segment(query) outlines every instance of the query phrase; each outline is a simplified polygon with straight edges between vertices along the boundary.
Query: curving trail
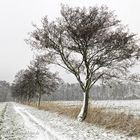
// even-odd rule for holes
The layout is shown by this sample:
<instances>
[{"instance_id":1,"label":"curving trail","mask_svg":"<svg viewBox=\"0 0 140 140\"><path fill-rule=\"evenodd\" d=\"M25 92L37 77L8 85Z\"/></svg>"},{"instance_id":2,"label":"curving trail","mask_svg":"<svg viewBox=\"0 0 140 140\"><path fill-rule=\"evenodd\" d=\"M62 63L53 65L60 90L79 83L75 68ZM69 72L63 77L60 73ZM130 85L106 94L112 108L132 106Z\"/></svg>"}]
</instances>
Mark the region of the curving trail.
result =
<instances>
[{"instance_id":1,"label":"curving trail","mask_svg":"<svg viewBox=\"0 0 140 140\"><path fill-rule=\"evenodd\" d=\"M58 139L56 135L55 137L55 134L49 129L50 128L46 126L44 122L40 120L27 111L26 108L20 105L17 106L17 105L18 104L14 105L14 108L17 114L21 115L24 121L25 128L30 131L29 134L33 134L34 136L33 140L58 140L59 138Z\"/></svg>"}]
</instances>

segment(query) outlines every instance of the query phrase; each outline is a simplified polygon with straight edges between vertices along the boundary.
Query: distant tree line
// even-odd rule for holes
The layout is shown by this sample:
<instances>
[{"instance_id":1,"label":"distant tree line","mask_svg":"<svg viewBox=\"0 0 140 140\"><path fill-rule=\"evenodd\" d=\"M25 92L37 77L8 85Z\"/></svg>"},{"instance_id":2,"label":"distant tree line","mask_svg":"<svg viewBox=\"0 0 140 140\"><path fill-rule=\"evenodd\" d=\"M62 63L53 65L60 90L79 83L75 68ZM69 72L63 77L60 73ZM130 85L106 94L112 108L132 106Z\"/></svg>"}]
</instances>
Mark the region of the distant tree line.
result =
<instances>
[{"instance_id":1,"label":"distant tree line","mask_svg":"<svg viewBox=\"0 0 140 140\"><path fill-rule=\"evenodd\" d=\"M91 90L89 96L90 100L124 100L131 99L140 99L140 85L132 82L126 83L116 83L115 81L108 85L94 85ZM81 93L81 89L78 83L76 84L72 84L66 83L68 84L64 84L52 94L50 95L44 95L42 99L42 100L53 101L60 100L67 101L82 100Z\"/></svg>"},{"instance_id":2,"label":"distant tree line","mask_svg":"<svg viewBox=\"0 0 140 140\"><path fill-rule=\"evenodd\" d=\"M9 83L5 81L0 81L0 100L1 102L10 101L16 100L21 102L25 101L27 102L36 101L34 102L38 101L39 97L38 96L37 89L36 91L34 80L33 82L34 77L30 76L32 75L30 71L29 73L29 70L20 70L15 77L15 79L11 87ZM89 96L90 100L115 100L140 99L140 85L136 83L131 82L125 83L116 83L115 81L108 85L94 85L90 92ZM59 82L59 87L53 89L54 92L49 94L47 89L45 89L43 94L41 96L43 101L55 101L59 100L66 101L81 101L82 99L81 93L81 89L78 83L72 84ZM28 77L28 80L26 79L26 85L23 84L25 81L19 81L19 77L23 77L24 80L24 75L27 79ZM18 75L18 82L15 82L17 77ZM28 89L27 87L28 85Z\"/></svg>"}]
</instances>

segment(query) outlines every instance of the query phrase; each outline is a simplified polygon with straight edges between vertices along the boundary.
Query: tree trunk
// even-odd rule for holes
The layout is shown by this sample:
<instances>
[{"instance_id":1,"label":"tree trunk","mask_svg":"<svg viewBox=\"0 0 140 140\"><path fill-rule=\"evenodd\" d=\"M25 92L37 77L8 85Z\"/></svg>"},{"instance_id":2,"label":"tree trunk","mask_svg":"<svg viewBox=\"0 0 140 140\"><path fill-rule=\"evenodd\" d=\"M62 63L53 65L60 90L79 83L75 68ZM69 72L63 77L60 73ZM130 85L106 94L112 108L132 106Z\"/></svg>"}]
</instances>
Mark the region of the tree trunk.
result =
<instances>
[{"instance_id":1,"label":"tree trunk","mask_svg":"<svg viewBox=\"0 0 140 140\"><path fill-rule=\"evenodd\" d=\"M84 92L83 95L84 96L83 103L81 110L77 118L79 122L80 121L84 121L86 119L88 110L88 106L89 96L89 92Z\"/></svg>"},{"instance_id":2,"label":"tree trunk","mask_svg":"<svg viewBox=\"0 0 140 140\"><path fill-rule=\"evenodd\" d=\"M38 107L40 107L41 95L42 94L39 94L38 103Z\"/></svg>"},{"instance_id":3,"label":"tree trunk","mask_svg":"<svg viewBox=\"0 0 140 140\"><path fill-rule=\"evenodd\" d=\"M30 98L31 97L27 96L28 100L27 98L28 106L30 103Z\"/></svg>"}]
</instances>

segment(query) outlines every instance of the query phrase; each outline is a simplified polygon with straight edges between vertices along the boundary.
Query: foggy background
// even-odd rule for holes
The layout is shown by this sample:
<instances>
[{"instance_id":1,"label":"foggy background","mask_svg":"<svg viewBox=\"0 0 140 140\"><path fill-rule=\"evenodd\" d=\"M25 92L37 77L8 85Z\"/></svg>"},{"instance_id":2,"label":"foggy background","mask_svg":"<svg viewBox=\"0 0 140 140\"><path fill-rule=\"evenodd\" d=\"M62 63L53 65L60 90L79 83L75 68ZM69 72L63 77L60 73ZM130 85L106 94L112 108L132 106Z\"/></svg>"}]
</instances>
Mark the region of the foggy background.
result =
<instances>
[{"instance_id":1,"label":"foggy background","mask_svg":"<svg viewBox=\"0 0 140 140\"><path fill-rule=\"evenodd\" d=\"M67 4L71 6L79 6L81 7L86 6L86 7L98 5L106 5L108 6L110 10L114 10L115 13L122 22L122 24L127 25L128 25L130 31L136 33L140 38L140 15L139 17L140 9L140 1L136 0L135 1L131 0L101 0L46 0L11 0L0 0L0 80L5 80L9 82L12 82L16 73L20 70L26 68L27 66L33 58L33 51L31 51L30 46L27 45L24 41L24 39L29 38L27 34L33 30L32 23L34 23L38 25L40 24L42 18L46 15L47 15L49 20L55 20L56 17L60 16L61 3L62 4ZM62 77L65 82L67 82L71 83L76 82L75 78L63 70L60 71L60 76ZM140 66L138 65L131 71L135 72L139 72ZM54 71L58 70L56 68L52 68L53 72Z\"/></svg>"}]
</instances>

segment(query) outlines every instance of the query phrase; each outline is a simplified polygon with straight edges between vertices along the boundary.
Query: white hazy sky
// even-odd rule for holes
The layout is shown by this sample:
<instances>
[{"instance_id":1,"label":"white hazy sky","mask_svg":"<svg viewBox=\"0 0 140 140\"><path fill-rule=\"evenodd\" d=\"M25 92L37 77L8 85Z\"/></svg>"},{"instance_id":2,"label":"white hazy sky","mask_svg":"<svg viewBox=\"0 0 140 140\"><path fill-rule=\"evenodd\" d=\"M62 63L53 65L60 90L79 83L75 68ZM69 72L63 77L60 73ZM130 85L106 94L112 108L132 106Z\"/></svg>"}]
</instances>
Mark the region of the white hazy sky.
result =
<instances>
[{"instance_id":1,"label":"white hazy sky","mask_svg":"<svg viewBox=\"0 0 140 140\"><path fill-rule=\"evenodd\" d=\"M48 15L49 20L53 20L60 15L60 5L63 4L67 4L71 6L80 6L80 7L84 6L88 7L90 6L101 5L103 4L108 6L111 10L115 10L115 13L122 22L123 24L128 25L130 31L136 33L140 35L140 1L138 0L0 0L0 80L5 80L9 82L12 82L14 78L14 75L20 70L25 68L29 64L33 57L33 53L30 48L24 41L25 38L27 38L27 33L32 31L32 27L31 23L39 24L41 19L46 15ZM67 82L74 82L74 81L73 77L69 75L68 77L64 71L60 71L60 75L63 75L64 80ZM134 70L139 73L140 66L137 66Z\"/></svg>"}]
</instances>

